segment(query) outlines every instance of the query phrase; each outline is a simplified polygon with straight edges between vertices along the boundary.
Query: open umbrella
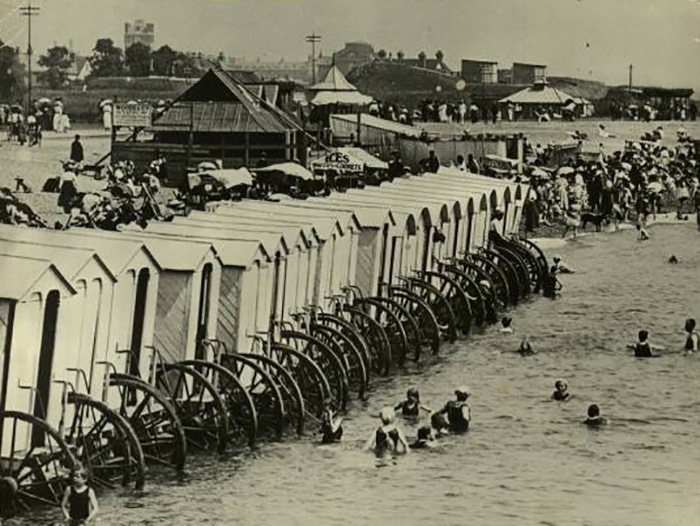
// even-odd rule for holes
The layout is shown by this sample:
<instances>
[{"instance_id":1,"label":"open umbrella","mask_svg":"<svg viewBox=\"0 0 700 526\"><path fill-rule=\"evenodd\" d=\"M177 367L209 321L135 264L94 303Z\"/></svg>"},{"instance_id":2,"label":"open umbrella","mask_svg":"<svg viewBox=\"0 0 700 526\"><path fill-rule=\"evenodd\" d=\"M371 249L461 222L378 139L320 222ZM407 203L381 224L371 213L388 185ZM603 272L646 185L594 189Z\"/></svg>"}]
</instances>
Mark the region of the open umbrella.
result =
<instances>
[{"instance_id":1,"label":"open umbrella","mask_svg":"<svg viewBox=\"0 0 700 526\"><path fill-rule=\"evenodd\" d=\"M534 177L549 177L549 174L544 170L538 167L533 170L531 175Z\"/></svg>"},{"instance_id":2,"label":"open umbrella","mask_svg":"<svg viewBox=\"0 0 700 526\"><path fill-rule=\"evenodd\" d=\"M256 170L259 172L266 173L281 173L285 175L298 178L304 180L313 180L313 174L308 170L299 164L291 162L282 163L276 164Z\"/></svg>"},{"instance_id":3,"label":"open umbrella","mask_svg":"<svg viewBox=\"0 0 700 526\"><path fill-rule=\"evenodd\" d=\"M99 107L102 108L105 106L110 105L110 106L113 105L113 101L110 99L104 99L99 103Z\"/></svg>"},{"instance_id":4,"label":"open umbrella","mask_svg":"<svg viewBox=\"0 0 700 526\"><path fill-rule=\"evenodd\" d=\"M566 175L570 174L574 172L574 169L575 168L566 166L561 168L557 171L558 175Z\"/></svg>"}]
</instances>

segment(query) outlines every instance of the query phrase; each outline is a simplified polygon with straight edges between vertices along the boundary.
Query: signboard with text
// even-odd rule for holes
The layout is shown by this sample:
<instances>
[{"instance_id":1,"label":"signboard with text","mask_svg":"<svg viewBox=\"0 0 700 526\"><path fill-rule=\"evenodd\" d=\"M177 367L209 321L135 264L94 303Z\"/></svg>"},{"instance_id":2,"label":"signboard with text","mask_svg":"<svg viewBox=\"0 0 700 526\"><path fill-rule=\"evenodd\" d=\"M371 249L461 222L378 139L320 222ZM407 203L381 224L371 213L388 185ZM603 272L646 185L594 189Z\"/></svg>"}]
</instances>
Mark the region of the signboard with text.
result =
<instances>
[{"instance_id":1,"label":"signboard with text","mask_svg":"<svg viewBox=\"0 0 700 526\"><path fill-rule=\"evenodd\" d=\"M150 127L152 123L152 117L153 109L150 104L142 104L115 104L114 109L112 113L113 117L113 126L118 127Z\"/></svg>"},{"instance_id":2,"label":"signboard with text","mask_svg":"<svg viewBox=\"0 0 700 526\"><path fill-rule=\"evenodd\" d=\"M334 169L343 172L361 172L364 170L364 166L362 162L345 153L336 150L328 153L324 156L311 162L312 168L322 170Z\"/></svg>"}]
</instances>

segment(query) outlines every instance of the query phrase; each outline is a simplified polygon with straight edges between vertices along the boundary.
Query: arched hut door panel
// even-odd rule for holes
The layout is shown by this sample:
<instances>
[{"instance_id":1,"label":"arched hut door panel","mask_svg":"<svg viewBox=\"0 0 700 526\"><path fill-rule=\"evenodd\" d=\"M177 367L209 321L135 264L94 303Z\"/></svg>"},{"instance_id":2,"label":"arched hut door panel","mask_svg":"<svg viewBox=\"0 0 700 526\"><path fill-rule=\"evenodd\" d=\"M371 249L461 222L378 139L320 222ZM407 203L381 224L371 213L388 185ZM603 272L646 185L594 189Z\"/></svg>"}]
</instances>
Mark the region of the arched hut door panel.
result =
<instances>
[{"instance_id":1,"label":"arched hut door panel","mask_svg":"<svg viewBox=\"0 0 700 526\"><path fill-rule=\"evenodd\" d=\"M228 349L237 349L239 333L242 321L247 328L251 322L247 319L243 320L245 309L254 317L257 311L256 298L257 292L249 293L247 289L257 287L259 278L258 274L259 270L256 262L249 272L251 277L244 279L243 272L240 268L224 267L221 272L219 304L217 320L216 338L224 342ZM212 357L206 355L206 348L200 343L197 348L196 359L207 359ZM242 311L241 306L244 296L248 303Z\"/></svg>"},{"instance_id":2,"label":"arched hut door panel","mask_svg":"<svg viewBox=\"0 0 700 526\"><path fill-rule=\"evenodd\" d=\"M375 229L365 229L359 233L356 263L355 284L360 290L364 296L370 296L373 292L373 285L375 266L375 262L377 247L376 239L379 232Z\"/></svg>"},{"instance_id":3,"label":"arched hut door panel","mask_svg":"<svg viewBox=\"0 0 700 526\"><path fill-rule=\"evenodd\" d=\"M51 391L52 371L55 349L58 316L60 303L60 293L53 289L47 296L44 309L41 340L35 388L33 415L43 420L47 417ZM40 447L46 445L42 442L46 439L44 433L33 433L32 440L32 446Z\"/></svg>"},{"instance_id":4,"label":"arched hut door panel","mask_svg":"<svg viewBox=\"0 0 700 526\"><path fill-rule=\"evenodd\" d=\"M165 271L160 276L158 294L158 299L153 344L155 348L159 350L165 361L169 363L179 361L185 358L184 354L188 344L187 339L190 316L192 274L187 272ZM148 363L144 363L145 356L143 352L140 360L142 369L146 372Z\"/></svg>"},{"instance_id":5,"label":"arched hut door panel","mask_svg":"<svg viewBox=\"0 0 700 526\"><path fill-rule=\"evenodd\" d=\"M132 318L131 339L129 347L133 354L133 357L130 362L128 374L137 374L139 368L144 335L145 324L149 285L151 277L148 269L144 268L139 271L136 283L136 290L134 304L134 309Z\"/></svg>"},{"instance_id":6,"label":"arched hut door panel","mask_svg":"<svg viewBox=\"0 0 700 526\"><path fill-rule=\"evenodd\" d=\"M6 408L8 380L12 346L16 305L14 301L4 299L0 299L0 411L4 411ZM0 441L2 437L0 434Z\"/></svg>"}]
</instances>

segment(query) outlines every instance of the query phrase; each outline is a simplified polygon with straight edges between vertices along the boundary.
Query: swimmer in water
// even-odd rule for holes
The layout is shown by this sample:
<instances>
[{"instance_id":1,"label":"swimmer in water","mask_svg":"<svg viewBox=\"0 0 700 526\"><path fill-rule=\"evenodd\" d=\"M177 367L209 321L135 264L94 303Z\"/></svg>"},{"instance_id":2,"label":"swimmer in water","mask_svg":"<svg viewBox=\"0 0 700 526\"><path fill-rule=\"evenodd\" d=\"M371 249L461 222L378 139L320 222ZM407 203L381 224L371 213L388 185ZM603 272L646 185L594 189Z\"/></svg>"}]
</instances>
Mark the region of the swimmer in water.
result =
<instances>
[{"instance_id":1,"label":"swimmer in water","mask_svg":"<svg viewBox=\"0 0 700 526\"><path fill-rule=\"evenodd\" d=\"M503 334L511 334L513 333L512 322L512 317L508 316L504 316L501 321L502 326L499 332Z\"/></svg>"},{"instance_id":2,"label":"swimmer in water","mask_svg":"<svg viewBox=\"0 0 700 526\"><path fill-rule=\"evenodd\" d=\"M559 401L565 401L569 399L570 394L568 391L568 383L562 379L558 379L555 383L555 390L552 395L552 399Z\"/></svg>"},{"instance_id":3,"label":"swimmer in water","mask_svg":"<svg viewBox=\"0 0 700 526\"><path fill-rule=\"evenodd\" d=\"M448 422L450 432L457 433L466 433L469 429L471 418L471 409L466 400L472 395L468 387L461 387L455 390L456 400L452 400L446 403L444 408L434 414L439 415L446 415Z\"/></svg>"},{"instance_id":4,"label":"swimmer in water","mask_svg":"<svg viewBox=\"0 0 700 526\"><path fill-rule=\"evenodd\" d=\"M678 264L679 262L678 258L674 255L671 255L671 256L668 261L671 264Z\"/></svg>"},{"instance_id":5,"label":"swimmer in water","mask_svg":"<svg viewBox=\"0 0 700 526\"><path fill-rule=\"evenodd\" d=\"M545 277L543 285L543 295L552 299L556 298L558 292L562 289L562 285L559 281L556 276L557 272L557 266L552 266L549 273Z\"/></svg>"},{"instance_id":6,"label":"swimmer in water","mask_svg":"<svg viewBox=\"0 0 700 526\"><path fill-rule=\"evenodd\" d=\"M692 318L688 318L685 323L685 330L687 335L685 344L684 349L688 354L698 352L698 347L699 337L696 328L696 320Z\"/></svg>"},{"instance_id":7,"label":"swimmer in water","mask_svg":"<svg viewBox=\"0 0 700 526\"><path fill-rule=\"evenodd\" d=\"M402 416L407 417L418 417L421 409L427 412L431 412L430 408L422 405L420 402L420 395L418 389L414 388L409 388L406 395L406 400L400 402L394 406L395 411L401 409Z\"/></svg>"},{"instance_id":8,"label":"swimmer in water","mask_svg":"<svg viewBox=\"0 0 700 526\"><path fill-rule=\"evenodd\" d=\"M342 423L343 419L337 416L334 410L332 400L327 398L324 402L324 407L321 424L320 431L322 434L322 444L329 444L338 442L342 439L343 431Z\"/></svg>"},{"instance_id":9,"label":"swimmer in water","mask_svg":"<svg viewBox=\"0 0 700 526\"><path fill-rule=\"evenodd\" d=\"M72 474L71 483L66 489L63 496L61 507L65 518L70 526L74 526L92 524L99 510L98 504L94 489L88 485L88 476L86 471L82 467L78 467Z\"/></svg>"},{"instance_id":10,"label":"swimmer in water","mask_svg":"<svg viewBox=\"0 0 700 526\"><path fill-rule=\"evenodd\" d=\"M628 348L634 350L635 357L639 358L643 358L654 357L653 351L663 351L664 349L660 347L653 346L649 341L649 334L647 330L640 330L638 333L638 339L637 343L633 345L629 345Z\"/></svg>"},{"instance_id":11,"label":"swimmer in water","mask_svg":"<svg viewBox=\"0 0 700 526\"><path fill-rule=\"evenodd\" d=\"M519 347L517 351L521 356L528 356L535 355L536 353L529 341L529 337L525 336L521 342Z\"/></svg>"},{"instance_id":12,"label":"swimmer in water","mask_svg":"<svg viewBox=\"0 0 700 526\"><path fill-rule=\"evenodd\" d=\"M443 436L449 434L449 422L444 414L436 413L431 414L431 426L434 432L437 437Z\"/></svg>"},{"instance_id":13,"label":"swimmer in water","mask_svg":"<svg viewBox=\"0 0 700 526\"><path fill-rule=\"evenodd\" d=\"M642 227L641 223L637 223L636 227L637 233L637 239L638 241L642 241L649 240L650 236L646 230L642 228Z\"/></svg>"},{"instance_id":14,"label":"swimmer in water","mask_svg":"<svg viewBox=\"0 0 700 526\"><path fill-rule=\"evenodd\" d=\"M552 266L556 269L556 273L561 274L573 274L574 270L561 262L560 256L554 256L553 259L554 265Z\"/></svg>"},{"instance_id":15,"label":"swimmer in water","mask_svg":"<svg viewBox=\"0 0 700 526\"><path fill-rule=\"evenodd\" d=\"M416 441L408 446L412 449L422 449L435 447L436 443L430 426L423 426L418 429Z\"/></svg>"},{"instance_id":16,"label":"swimmer in water","mask_svg":"<svg viewBox=\"0 0 700 526\"><path fill-rule=\"evenodd\" d=\"M372 449L378 454L382 454L388 452L398 452L407 453L410 451L407 440L402 432L395 424L395 413L393 407L384 407L380 412L381 425L375 430L367 442L365 448Z\"/></svg>"},{"instance_id":17,"label":"swimmer in water","mask_svg":"<svg viewBox=\"0 0 700 526\"><path fill-rule=\"evenodd\" d=\"M599 407L595 404L591 404L588 408L587 412L588 418L582 422L589 427L598 427L603 426L608 424L610 422L605 418L600 415L600 411Z\"/></svg>"}]
</instances>

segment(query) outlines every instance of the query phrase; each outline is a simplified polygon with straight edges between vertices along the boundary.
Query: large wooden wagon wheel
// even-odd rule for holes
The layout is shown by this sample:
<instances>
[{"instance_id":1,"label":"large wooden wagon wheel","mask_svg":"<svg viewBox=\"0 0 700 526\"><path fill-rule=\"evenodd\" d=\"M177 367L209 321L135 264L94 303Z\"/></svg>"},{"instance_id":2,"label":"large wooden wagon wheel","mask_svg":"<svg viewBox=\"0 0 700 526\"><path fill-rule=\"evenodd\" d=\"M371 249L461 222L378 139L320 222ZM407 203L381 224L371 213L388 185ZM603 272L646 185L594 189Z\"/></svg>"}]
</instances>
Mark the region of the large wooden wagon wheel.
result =
<instances>
[{"instance_id":1,"label":"large wooden wagon wheel","mask_svg":"<svg viewBox=\"0 0 700 526\"><path fill-rule=\"evenodd\" d=\"M220 364L230 370L240 381L252 399L257 413L258 427L258 434L273 433L276 438L281 438L288 420L286 408L280 388L272 376L259 364L237 353L230 353L220 355Z\"/></svg>"},{"instance_id":2,"label":"large wooden wagon wheel","mask_svg":"<svg viewBox=\"0 0 700 526\"><path fill-rule=\"evenodd\" d=\"M287 423L294 428L297 434L301 435L304 431L305 422L308 414L307 402L302 391L293 376L280 364L267 356L249 353L239 353L240 356L256 363L261 367L274 379L283 398L286 411ZM320 413L321 409L313 408L311 414L315 419ZM312 406L314 398L308 399L308 407Z\"/></svg>"},{"instance_id":3,"label":"large wooden wagon wheel","mask_svg":"<svg viewBox=\"0 0 700 526\"><path fill-rule=\"evenodd\" d=\"M311 335L323 342L330 348L336 351L336 354L342 356L348 376L348 380L350 385L357 388L357 395L360 399L364 398L368 382L368 376L364 361L361 352L354 344L350 338L337 329L329 326L312 321L311 325L309 329Z\"/></svg>"},{"instance_id":4,"label":"large wooden wagon wheel","mask_svg":"<svg viewBox=\"0 0 700 526\"><path fill-rule=\"evenodd\" d=\"M512 305L517 305L517 304L521 298L521 287L519 277L515 268L508 258L494 250L483 248L479 255L494 264L503 274L508 282L509 294L509 300Z\"/></svg>"},{"instance_id":5,"label":"large wooden wagon wheel","mask_svg":"<svg viewBox=\"0 0 700 526\"><path fill-rule=\"evenodd\" d=\"M537 259L522 245L518 241L516 237L500 240L494 246L498 249L504 248L510 251L517 257L527 276L527 294L539 292L540 282L540 269Z\"/></svg>"},{"instance_id":6,"label":"large wooden wagon wheel","mask_svg":"<svg viewBox=\"0 0 700 526\"><path fill-rule=\"evenodd\" d=\"M127 420L102 402L83 394L69 392L66 402L74 408L71 421L64 434L64 439L73 449L74 454L83 466L87 468L94 484L104 487L112 487L134 483L136 488L142 488L145 482L145 459L142 447L135 432Z\"/></svg>"},{"instance_id":7,"label":"large wooden wagon wheel","mask_svg":"<svg viewBox=\"0 0 700 526\"><path fill-rule=\"evenodd\" d=\"M428 282L434 284L438 289L440 293L448 302L452 309L455 319L455 325L464 335L469 334L471 327L473 314L469 297L465 290L458 281L449 275L442 272L431 271L421 272L422 276L426 277Z\"/></svg>"},{"instance_id":8,"label":"large wooden wagon wheel","mask_svg":"<svg viewBox=\"0 0 700 526\"><path fill-rule=\"evenodd\" d=\"M405 281L411 289L427 302L433 311L439 323L441 334L447 341L451 342L455 340L457 336L456 317L451 305L447 298L443 295L437 287L425 280L418 278L410 278L402 277L401 279Z\"/></svg>"},{"instance_id":9,"label":"large wooden wagon wheel","mask_svg":"<svg viewBox=\"0 0 700 526\"><path fill-rule=\"evenodd\" d=\"M373 367L373 356L370 350L368 342L360 331L349 321L337 315L320 312L315 315L315 322L337 329L348 338L358 350L363 361L365 370L367 375L367 381L369 381Z\"/></svg>"},{"instance_id":10,"label":"large wooden wagon wheel","mask_svg":"<svg viewBox=\"0 0 700 526\"><path fill-rule=\"evenodd\" d=\"M506 273L516 289L518 293L518 300L522 300L530 293L529 278L529 274L526 266L514 252L506 247L504 243L485 250L486 255L494 261L500 266L506 268Z\"/></svg>"},{"instance_id":11,"label":"large wooden wagon wheel","mask_svg":"<svg viewBox=\"0 0 700 526\"><path fill-rule=\"evenodd\" d=\"M2 440L0 447L0 477L8 480L15 489L10 492L7 484L2 485L5 492L0 499L3 507L0 511L3 516L12 516L18 507L28 511L32 505L40 504L59 505L65 489L69 482L69 475L77 462L68 445L56 430L40 419L32 415L16 411L0 411L0 436Z\"/></svg>"},{"instance_id":12,"label":"large wooden wagon wheel","mask_svg":"<svg viewBox=\"0 0 700 526\"><path fill-rule=\"evenodd\" d=\"M459 283L461 287L469 297L469 302L474 323L480 327L485 322L486 308L484 295L481 289L476 283L473 277L468 275L465 271L453 265L443 265L440 271L450 276Z\"/></svg>"},{"instance_id":13,"label":"large wooden wagon wheel","mask_svg":"<svg viewBox=\"0 0 700 526\"><path fill-rule=\"evenodd\" d=\"M175 409L171 404L168 397L141 379L130 375L113 373L109 378L109 390L117 392L120 402L118 413L126 419L132 427L138 438L147 461L181 470L185 465L187 450L187 441L184 429ZM113 400L113 396L109 394L107 400Z\"/></svg>"},{"instance_id":14,"label":"large wooden wagon wheel","mask_svg":"<svg viewBox=\"0 0 700 526\"><path fill-rule=\"evenodd\" d=\"M347 311L350 321L353 325L363 336L367 343L369 352L372 358L372 363L375 371L382 376L386 376L390 371L392 363L392 354L391 343L386 332L379 322L362 310L350 307Z\"/></svg>"},{"instance_id":15,"label":"large wooden wagon wheel","mask_svg":"<svg viewBox=\"0 0 700 526\"><path fill-rule=\"evenodd\" d=\"M307 403L307 411L314 411L310 413L317 419L321 418L326 400L332 400L339 403L342 389L338 387L338 382L328 378L318 363L314 361L312 357L301 352L286 344L276 342L272 344L269 350L270 354L269 358L283 366L292 376L302 392Z\"/></svg>"},{"instance_id":16,"label":"large wooden wagon wheel","mask_svg":"<svg viewBox=\"0 0 700 526\"><path fill-rule=\"evenodd\" d=\"M508 299L499 296L496 285L486 270L467 259L455 259L452 266L457 270L463 273L472 280L480 292L484 300L484 321L487 323L495 323L498 319L498 310L502 302Z\"/></svg>"},{"instance_id":17,"label":"large wooden wagon wheel","mask_svg":"<svg viewBox=\"0 0 700 526\"><path fill-rule=\"evenodd\" d=\"M549 264L546 257L541 249L531 241L523 238L517 238L524 248L526 248L533 256L537 262L539 270L539 287L537 291L542 287L545 279L549 272Z\"/></svg>"},{"instance_id":18,"label":"large wooden wagon wheel","mask_svg":"<svg viewBox=\"0 0 700 526\"><path fill-rule=\"evenodd\" d=\"M469 254L468 257L470 263L480 269L485 273L492 288L495 293L496 299L496 304L498 308L506 309L510 306L511 294L508 280L501 269L490 260L482 255L476 254Z\"/></svg>"},{"instance_id":19,"label":"large wooden wagon wheel","mask_svg":"<svg viewBox=\"0 0 700 526\"><path fill-rule=\"evenodd\" d=\"M253 400L239 379L228 369L216 363L203 360L189 360L178 363L193 368L200 373L213 385L225 404L228 420L228 434L226 442L235 446L246 444L251 448L255 445L258 425L257 414Z\"/></svg>"},{"instance_id":20,"label":"large wooden wagon wheel","mask_svg":"<svg viewBox=\"0 0 700 526\"><path fill-rule=\"evenodd\" d=\"M385 328L392 342L398 344L398 351L405 351L401 354L393 352L391 353L397 357L399 366L403 364L410 353L413 357L414 362L419 360L422 348L421 344L422 336L416 320L407 310L394 300L387 297L379 296L365 298L356 302L355 306L363 308L366 312L371 313L373 308L379 316L390 322Z\"/></svg>"},{"instance_id":21,"label":"large wooden wagon wheel","mask_svg":"<svg viewBox=\"0 0 700 526\"><path fill-rule=\"evenodd\" d=\"M418 295L414 292L404 288L393 286L390 289L391 297L409 311L412 316L417 320L422 337L422 344L430 347L434 354L439 352L441 341L439 323L434 313L428 304Z\"/></svg>"},{"instance_id":22,"label":"large wooden wagon wheel","mask_svg":"<svg viewBox=\"0 0 700 526\"><path fill-rule=\"evenodd\" d=\"M327 379L333 396L339 410L345 410L349 399L349 384L348 373L342 355L317 338L308 334L298 331L286 330L281 332L281 342L309 357L321 370Z\"/></svg>"},{"instance_id":23,"label":"large wooden wagon wheel","mask_svg":"<svg viewBox=\"0 0 700 526\"><path fill-rule=\"evenodd\" d=\"M217 390L201 373L192 368L180 363L161 363L156 370L155 383L157 388L167 396L176 410L184 429L189 446L201 451L214 451L223 452L226 448L229 437L227 407Z\"/></svg>"}]
</instances>

